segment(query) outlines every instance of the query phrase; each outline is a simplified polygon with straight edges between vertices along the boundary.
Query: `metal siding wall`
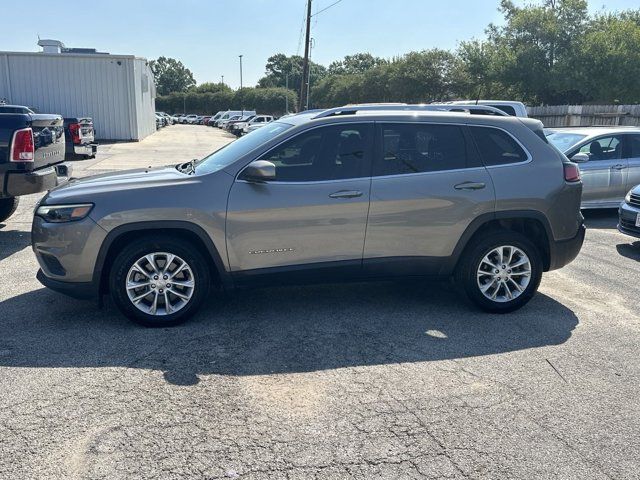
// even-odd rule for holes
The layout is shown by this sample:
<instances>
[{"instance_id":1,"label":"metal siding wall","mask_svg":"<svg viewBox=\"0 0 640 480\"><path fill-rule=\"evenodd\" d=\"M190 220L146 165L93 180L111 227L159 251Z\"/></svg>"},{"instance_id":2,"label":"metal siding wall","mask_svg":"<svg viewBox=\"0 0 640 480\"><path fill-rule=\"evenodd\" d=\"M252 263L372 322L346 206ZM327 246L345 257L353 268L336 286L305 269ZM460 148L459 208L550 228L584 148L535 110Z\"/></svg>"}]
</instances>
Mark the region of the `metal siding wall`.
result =
<instances>
[{"instance_id":1,"label":"metal siding wall","mask_svg":"<svg viewBox=\"0 0 640 480\"><path fill-rule=\"evenodd\" d=\"M27 105L37 108L40 112L55 113L65 116L89 116L93 118L98 139L113 139L122 140L141 139L136 130L137 119L131 119L131 112L135 112L130 102L135 101L135 87L129 79L134 75L127 75L127 66L135 59L112 56L90 56L30 54L10 54L6 55L9 70L9 79L11 86L11 96L6 90L5 71L3 58L6 54L0 54L0 98L6 96L10 103Z\"/></svg>"},{"instance_id":2,"label":"metal siding wall","mask_svg":"<svg viewBox=\"0 0 640 480\"><path fill-rule=\"evenodd\" d=\"M153 85L153 75L146 61L142 59L135 59L133 72L136 100L136 113L138 133L142 139L156 131L155 120L155 97L153 97L154 86ZM146 77L147 90L143 91L142 85L145 75Z\"/></svg>"}]
</instances>

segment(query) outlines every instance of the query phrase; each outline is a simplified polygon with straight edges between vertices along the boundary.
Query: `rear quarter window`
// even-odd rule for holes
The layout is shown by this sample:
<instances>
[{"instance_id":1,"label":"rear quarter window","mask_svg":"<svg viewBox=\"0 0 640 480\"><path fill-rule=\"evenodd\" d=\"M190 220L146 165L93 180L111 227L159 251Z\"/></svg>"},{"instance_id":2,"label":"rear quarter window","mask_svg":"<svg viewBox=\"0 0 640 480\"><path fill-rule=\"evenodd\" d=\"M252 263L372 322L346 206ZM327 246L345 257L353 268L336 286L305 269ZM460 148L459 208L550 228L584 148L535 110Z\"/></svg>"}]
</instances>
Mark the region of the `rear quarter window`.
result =
<instances>
[{"instance_id":1,"label":"rear quarter window","mask_svg":"<svg viewBox=\"0 0 640 480\"><path fill-rule=\"evenodd\" d=\"M507 105L489 105L500 110L506 113L511 116L517 116L516 112L514 108L514 107Z\"/></svg>"},{"instance_id":2,"label":"rear quarter window","mask_svg":"<svg viewBox=\"0 0 640 480\"><path fill-rule=\"evenodd\" d=\"M510 135L504 131L496 128L488 127L470 126L469 131L475 143L481 158L485 166L496 166L524 162L528 160L528 155L515 139Z\"/></svg>"}]
</instances>

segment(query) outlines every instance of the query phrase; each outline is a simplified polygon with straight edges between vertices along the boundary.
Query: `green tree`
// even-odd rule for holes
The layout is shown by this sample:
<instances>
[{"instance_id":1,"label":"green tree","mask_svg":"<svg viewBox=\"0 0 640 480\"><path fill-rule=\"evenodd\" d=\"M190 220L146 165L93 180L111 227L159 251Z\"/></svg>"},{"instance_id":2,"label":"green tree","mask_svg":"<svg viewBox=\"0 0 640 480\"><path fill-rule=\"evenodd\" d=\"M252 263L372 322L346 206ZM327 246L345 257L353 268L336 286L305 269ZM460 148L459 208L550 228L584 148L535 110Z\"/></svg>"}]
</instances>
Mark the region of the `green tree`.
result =
<instances>
[{"instance_id":1,"label":"green tree","mask_svg":"<svg viewBox=\"0 0 640 480\"><path fill-rule=\"evenodd\" d=\"M158 95L166 95L175 92L185 92L196 85L195 80L191 71L187 68L179 61L175 59L162 56L155 60L150 61L150 67L154 75L156 87Z\"/></svg>"},{"instance_id":2,"label":"green tree","mask_svg":"<svg viewBox=\"0 0 640 480\"><path fill-rule=\"evenodd\" d=\"M218 82L218 83L209 82L205 82L195 87L194 90L199 93L210 93L225 92L229 92L233 90L227 85L223 83Z\"/></svg>"},{"instance_id":3,"label":"green tree","mask_svg":"<svg viewBox=\"0 0 640 480\"><path fill-rule=\"evenodd\" d=\"M386 63L386 60L378 57L375 57L369 53L357 53L357 54L345 56L343 60L336 61L331 63L328 68L328 74L333 75L344 75L361 74L373 68Z\"/></svg>"},{"instance_id":4,"label":"green tree","mask_svg":"<svg viewBox=\"0 0 640 480\"><path fill-rule=\"evenodd\" d=\"M595 16L582 36L580 44L569 65L569 69L578 73L578 80L586 98L607 103L640 103L640 84L637 80L640 76L640 10L610 14L603 14Z\"/></svg>"},{"instance_id":5,"label":"green tree","mask_svg":"<svg viewBox=\"0 0 640 480\"><path fill-rule=\"evenodd\" d=\"M297 94L301 90L303 58L299 56L287 56L280 53L269 57L265 69L265 76L259 80L258 86L263 88L272 87L285 87L288 83L288 88L294 90ZM312 87L328 74L325 67L310 60L310 83Z\"/></svg>"},{"instance_id":6,"label":"green tree","mask_svg":"<svg viewBox=\"0 0 640 480\"><path fill-rule=\"evenodd\" d=\"M510 0L501 0L501 9L506 21L502 26L490 25L487 30L488 39L487 51L492 54L491 68L492 74L503 85L512 86L510 91L518 93L521 99L530 102L550 103L563 101L570 97L580 97L579 92L575 90L574 78L568 76L567 63L576 49L584 31L588 20L587 0L545 0L540 4L526 4L520 8Z\"/></svg>"},{"instance_id":7,"label":"green tree","mask_svg":"<svg viewBox=\"0 0 640 480\"><path fill-rule=\"evenodd\" d=\"M331 75L320 81L312 92L311 98L314 106L327 107L363 102L404 102L419 103L449 99L454 93L462 71L459 59L453 54L445 50L433 49L420 52L411 52L401 57L380 63L367 69L363 73Z\"/></svg>"}]
</instances>

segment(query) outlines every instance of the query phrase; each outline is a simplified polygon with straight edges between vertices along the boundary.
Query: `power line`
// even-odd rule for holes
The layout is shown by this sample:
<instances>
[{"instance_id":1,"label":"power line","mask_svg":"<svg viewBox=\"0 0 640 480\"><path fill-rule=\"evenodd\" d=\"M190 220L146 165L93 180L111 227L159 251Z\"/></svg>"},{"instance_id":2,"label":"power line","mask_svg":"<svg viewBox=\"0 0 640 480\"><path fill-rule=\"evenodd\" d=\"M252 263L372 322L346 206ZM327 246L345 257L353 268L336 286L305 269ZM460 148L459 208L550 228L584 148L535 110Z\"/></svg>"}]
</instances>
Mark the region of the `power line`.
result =
<instances>
[{"instance_id":1,"label":"power line","mask_svg":"<svg viewBox=\"0 0 640 480\"><path fill-rule=\"evenodd\" d=\"M342 2L344 0L337 0L337 1L328 6L323 9L319 11L316 11L312 16L314 17L321 13Z\"/></svg>"},{"instance_id":2,"label":"power line","mask_svg":"<svg viewBox=\"0 0 640 480\"><path fill-rule=\"evenodd\" d=\"M304 30L306 22L306 5L304 5L303 15L300 30L298 44L296 52L296 55L299 56L301 48Z\"/></svg>"}]
</instances>

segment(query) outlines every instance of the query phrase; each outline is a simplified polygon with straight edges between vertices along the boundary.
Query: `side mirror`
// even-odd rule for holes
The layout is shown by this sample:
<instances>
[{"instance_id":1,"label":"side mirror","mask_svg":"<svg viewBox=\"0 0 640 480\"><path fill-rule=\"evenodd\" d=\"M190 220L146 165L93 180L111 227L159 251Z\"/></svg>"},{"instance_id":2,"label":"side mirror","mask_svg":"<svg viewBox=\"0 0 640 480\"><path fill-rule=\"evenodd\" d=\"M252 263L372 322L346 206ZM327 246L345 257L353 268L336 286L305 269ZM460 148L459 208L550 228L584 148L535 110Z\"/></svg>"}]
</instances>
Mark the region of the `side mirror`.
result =
<instances>
[{"instance_id":1,"label":"side mirror","mask_svg":"<svg viewBox=\"0 0 640 480\"><path fill-rule=\"evenodd\" d=\"M577 153L571 157L570 160L577 163L581 163L588 162L589 158L588 154L584 153Z\"/></svg>"},{"instance_id":2,"label":"side mirror","mask_svg":"<svg viewBox=\"0 0 640 480\"><path fill-rule=\"evenodd\" d=\"M240 175L241 179L252 182L261 183L271 180L275 180L276 176L276 168L273 163L265 160L256 160L247 165Z\"/></svg>"}]
</instances>

